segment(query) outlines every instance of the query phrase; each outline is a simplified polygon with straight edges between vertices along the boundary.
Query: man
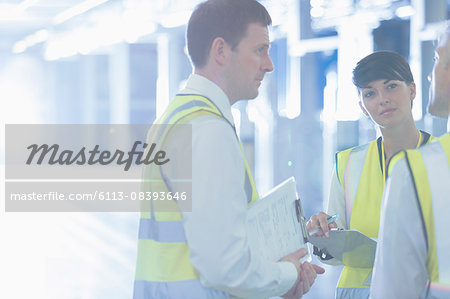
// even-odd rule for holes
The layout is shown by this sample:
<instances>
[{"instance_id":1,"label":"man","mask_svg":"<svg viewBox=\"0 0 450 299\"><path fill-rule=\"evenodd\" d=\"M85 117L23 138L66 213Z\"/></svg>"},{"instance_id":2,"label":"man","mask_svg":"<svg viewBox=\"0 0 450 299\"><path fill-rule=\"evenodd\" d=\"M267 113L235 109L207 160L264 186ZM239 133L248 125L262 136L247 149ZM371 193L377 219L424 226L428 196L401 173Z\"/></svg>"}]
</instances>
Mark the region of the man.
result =
<instances>
[{"instance_id":1,"label":"man","mask_svg":"<svg viewBox=\"0 0 450 299\"><path fill-rule=\"evenodd\" d=\"M371 290L371 298L417 298L421 297L436 298L450 298L450 242L448 226L448 216L450 212L450 134L447 133L434 142L417 150L409 150L399 155L391 162L390 175L386 187L383 202L380 231ZM429 78L431 83L429 111L434 115L448 118L448 132L450 132L450 23L442 36L436 51L434 68Z\"/></svg>"},{"instance_id":2,"label":"man","mask_svg":"<svg viewBox=\"0 0 450 299\"><path fill-rule=\"evenodd\" d=\"M255 0L209 0L197 6L190 18L187 28L187 44L194 71L187 81L185 89L171 101L166 111L156 123L171 124L188 124L192 126L192 212L158 213L154 211L141 215L134 298L220 298L229 297L262 298L282 295L286 298L299 298L308 291L318 273L325 272L321 267L307 263L300 264L299 259L306 254L306 250L299 250L283 258L278 263L260 259L257 253L250 251L245 227L246 215L249 205L259 198L239 140L235 132L230 106L239 100L254 99L258 94L258 89L265 74L274 70L268 53L269 47L268 27L272 21L265 8ZM184 135L165 131L158 136L171 136L165 141L169 147L178 147ZM172 191L180 190L176 185L169 182L165 189ZM163 169L158 174L162 178L167 176Z\"/></svg>"}]
</instances>

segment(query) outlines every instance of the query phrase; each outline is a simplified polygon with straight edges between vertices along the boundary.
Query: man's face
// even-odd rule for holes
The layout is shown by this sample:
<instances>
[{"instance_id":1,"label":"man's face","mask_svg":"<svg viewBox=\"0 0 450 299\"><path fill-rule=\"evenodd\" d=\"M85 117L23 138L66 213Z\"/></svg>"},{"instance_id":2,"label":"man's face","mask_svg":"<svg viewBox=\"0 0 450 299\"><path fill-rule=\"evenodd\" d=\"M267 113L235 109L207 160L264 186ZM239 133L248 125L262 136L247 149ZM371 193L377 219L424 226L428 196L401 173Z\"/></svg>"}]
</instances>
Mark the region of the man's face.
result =
<instances>
[{"instance_id":1,"label":"man's face","mask_svg":"<svg viewBox=\"0 0 450 299\"><path fill-rule=\"evenodd\" d=\"M254 99L258 94L258 89L263 79L266 72L271 72L274 68L268 52L270 43L267 27L257 23L250 23L247 28L247 33L232 52L229 66L227 70L228 91L228 95L232 104L238 100L247 99Z\"/></svg>"},{"instance_id":2,"label":"man's face","mask_svg":"<svg viewBox=\"0 0 450 299\"><path fill-rule=\"evenodd\" d=\"M447 118L450 113L449 109L450 103L450 52L450 44L449 37L442 39L435 53L435 63L432 71L428 78L430 81L430 88L429 92L430 96L428 109L431 114L440 117Z\"/></svg>"}]
</instances>

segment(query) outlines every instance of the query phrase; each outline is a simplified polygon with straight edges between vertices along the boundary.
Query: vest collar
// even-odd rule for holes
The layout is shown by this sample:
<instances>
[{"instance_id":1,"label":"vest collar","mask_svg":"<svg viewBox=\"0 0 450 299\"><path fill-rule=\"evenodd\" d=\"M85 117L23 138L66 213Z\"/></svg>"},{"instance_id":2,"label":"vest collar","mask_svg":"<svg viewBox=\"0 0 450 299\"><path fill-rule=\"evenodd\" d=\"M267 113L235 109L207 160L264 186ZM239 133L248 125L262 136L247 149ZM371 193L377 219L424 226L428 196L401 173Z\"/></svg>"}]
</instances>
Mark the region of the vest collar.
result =
<instances>
[{"instance_id":1,"label":"vest collar","mask_svg":"<svg viewBox=\"0 0 450 299\"><path fill-rule=\"evenodd\" d=\"M224 91L216 84L205 77L197 74L191 74L188 79L186 83L186 87L180 91L179 95L186 94L193 94L202 95L206 97L216 105L226 119L234 126L234 122L231 111L231 106L228 98Z\"/></svg>"}]
</instances>

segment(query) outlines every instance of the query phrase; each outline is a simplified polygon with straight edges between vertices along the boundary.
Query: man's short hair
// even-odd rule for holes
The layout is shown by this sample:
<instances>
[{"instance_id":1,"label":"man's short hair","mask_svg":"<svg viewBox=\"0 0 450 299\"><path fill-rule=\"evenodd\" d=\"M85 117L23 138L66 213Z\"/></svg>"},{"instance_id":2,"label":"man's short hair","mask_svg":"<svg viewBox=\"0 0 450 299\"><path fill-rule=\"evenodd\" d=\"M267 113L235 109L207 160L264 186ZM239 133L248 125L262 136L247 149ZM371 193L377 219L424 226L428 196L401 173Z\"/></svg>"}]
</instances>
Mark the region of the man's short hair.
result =
<instances>
[{"instance_id":1,"label":"man's short hair","mask_svg":"<svg viewBox=\"0 0 450 299\"><path fill-rule=\"evenodd\" d=\"M255 0L209 0L198 5L192 14L188 23L186 36L189 55L194 67L201 68L206 64L212 44L215 38L222 37L234 50L245 35L247 31L248 24L253 23L259 23L264 26L271 26L271 18L265 7Z\"/></svg>"},{"instance_id":2,"label":"man's short hair","mask_svg":"<svg viewBox=\"0 0 450 299\"><path fill-rule=\"evenodd\" d=\"M445 21L445 26L444 24L443 30L440 31L438 35L438 42L442 42L440 41L450 39L450 19Z\"/></svg>"},{"instance_id":3,"label":"man's short hair","mask_svg":"<svg viewBox=\"0 0 450 299\"><path fill-rule=\"evenodd\" d=\"M367 56L358 62L353 71L353 83L357 88L359 94L362 88L366 88L371 81L382 79L403 81L409 86L414 80L409 64L404 57L394 52L388 51L377 51Z\"/></svg>"},{"instance_id":4,"label":"man's short hair","mask_svg":"<svg viewBox=\"0 0 450 299\"><path fill-rule=\"evenodd\" d=\"M444 64L447 68L447 66L450 62L450 20L447 20L443 29L438 36L438 46L446 47L445 48L446 54L446 61L444 61Z\"/></svg>"}]
</instances>

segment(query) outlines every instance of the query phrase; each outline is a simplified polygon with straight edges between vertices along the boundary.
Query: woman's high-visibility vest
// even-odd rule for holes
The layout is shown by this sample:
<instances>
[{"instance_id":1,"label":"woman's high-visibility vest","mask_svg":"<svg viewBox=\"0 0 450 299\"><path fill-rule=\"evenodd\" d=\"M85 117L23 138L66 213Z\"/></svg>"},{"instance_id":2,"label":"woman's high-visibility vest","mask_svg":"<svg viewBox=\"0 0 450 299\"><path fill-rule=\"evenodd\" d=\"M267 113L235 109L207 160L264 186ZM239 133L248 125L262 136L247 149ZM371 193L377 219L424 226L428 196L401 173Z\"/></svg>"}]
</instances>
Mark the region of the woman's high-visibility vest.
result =
<instances>
[{"instance_id":1,"label":"woman's high-visibility vest","mask_svg":"<svg viewBox=\"0 0 450 299\"><path fill-rule=\"evenodd\" d=\"M162 212L158 207L158 201L150 201L142 208L140 221L136 273L134 287L134 299L167 298L227 298L231 296L224 292L205 287L200 283L199 275L190 262L189 258L190 250L186 240L181 213L176 205L175 201L164 201L166 211L168 207L171 212ZM229 123L212 101L203 96L197 95L177 95L170 103L164 114L154 124L165 124L169 126L155 126L150 129L149 136L153 142L157 141L162 144L167 144L172 129L177 125L187 124L191 121L206 115L216 117ZM163 175L158 167L151 163L144 171L143 191L152 191L165 192L169 191ZM242 185L246 193L249 206L258 199L258 194L249 168L242 150L245 173ZM234 128L230 122L230 130ZM236 134L237 142L240 142Z\"/></svg>"},{"instance_id":2,"label":"woman's high-visibility vest","mask_svg":"<svg viewBox=\"0 0 450 299\"><path fill-rule=\"evenodd\" d=\"M405 151L405 157L412 176L418 204L421 210L424 237L426 241L428 255L427 260L427 267L429 279L431 283L431 287L429 291L432 296L429 298L450 298L450 235L448 227L450 210L450 134L446 134L429 145L418 150L409 150Z\"/></svg>"},{"instance_id":3,"label":"woman's high-visibility vest","mask_svg":"<svg viewBox=\"0 0 450 299\"><path fill-rule=\"evenodd\" d=\"M386 179L385 158L381 137L365 145L353 148L337 153L336 158L336 170L339 181L344 191L346 211L347 228L357 230L371 238L377 238L378 236L381 206L382 196ZM370 288L372 268L357 268L345 266L342 272L338 284L337 297L358 298L363 288ZM422 132L422 141L420 145L425 144L433 139L427 132ZM368 295L368 291L363 292Z\"/></svg>"}]
</instances>

